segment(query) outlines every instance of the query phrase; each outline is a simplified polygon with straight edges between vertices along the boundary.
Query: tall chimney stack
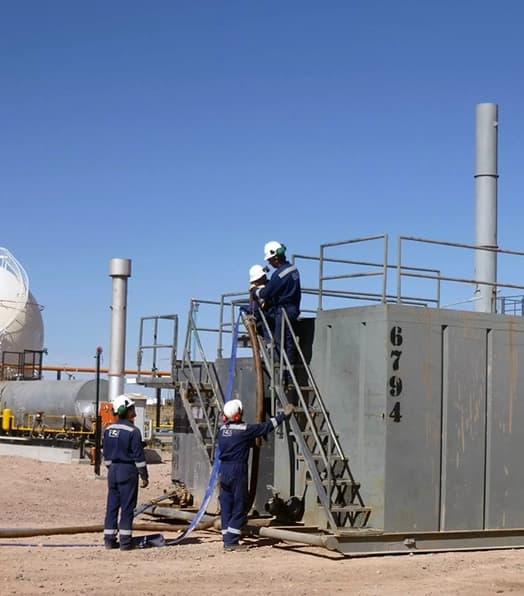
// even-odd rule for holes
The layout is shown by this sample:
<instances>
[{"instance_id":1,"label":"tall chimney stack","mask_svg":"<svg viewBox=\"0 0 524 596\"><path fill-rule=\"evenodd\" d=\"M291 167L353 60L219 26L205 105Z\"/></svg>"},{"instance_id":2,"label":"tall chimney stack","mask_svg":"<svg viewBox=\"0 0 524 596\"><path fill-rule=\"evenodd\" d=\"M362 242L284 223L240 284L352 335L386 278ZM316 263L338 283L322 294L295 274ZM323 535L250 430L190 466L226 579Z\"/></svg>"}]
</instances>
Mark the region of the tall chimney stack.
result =
<instances>
[{"instance_id":1,"label":"tall chimney stack","mask_svg":"<svg viewBox=\"0 0 524 596\"><path fill-rule=\"evenodd\" d=\"M476 105L476 164L475 179L476 201L476 246L492 249L498 248L497 241L497 196L498 174L498 105L493 103L482 103ZM497 253L492 250L475 250L475 279L477 283L475 290L475 311L480 312L496 313L496 286L480 283L487 282L494 285L497 280Z\"/></svg>"},{"instance_id":2,"label":"tall chimney stack","mask_svg":"<svg viewBox=\"0 0 524 596\"><path fill-rule=\"evenodd\" d=\"M112 279L111 331L110 344L110 352L109 356L110 360L108 376L109 384L109 399L112 400L116 397L124 392L125 380L125 353L126 331L127 297L127 283L128 279L131 275L131 260L123 258L114 258L110 260L109 274Z\"/></svg>"}]
</instances>

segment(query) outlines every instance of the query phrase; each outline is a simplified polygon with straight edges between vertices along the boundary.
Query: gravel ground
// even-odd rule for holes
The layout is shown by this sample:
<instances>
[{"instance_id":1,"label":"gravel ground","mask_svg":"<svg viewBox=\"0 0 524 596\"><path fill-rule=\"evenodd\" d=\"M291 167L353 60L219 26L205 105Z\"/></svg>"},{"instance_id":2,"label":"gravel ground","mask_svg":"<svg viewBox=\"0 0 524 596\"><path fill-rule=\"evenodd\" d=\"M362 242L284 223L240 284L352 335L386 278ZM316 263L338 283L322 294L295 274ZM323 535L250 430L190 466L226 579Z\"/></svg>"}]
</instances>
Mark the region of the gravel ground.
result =
<instances>
[{"instance_id":1,"label":"gravel ground","mask_svg":"<svg viewBox=\"0 0 524 596\"><path fill-rule=\"evenodd\" d=\"M524 594L524 550L507 550L350 558L323 549L279 542L263 538L248 538L251 548L246 552L223 553L220 534L215 531L195 531L179 546L121 552L102 549L102 532L18 538L0 538L0 592L4 595L91 594L171 596L191 592L210 595L225 592L230 596L257 594L272 595L350 594L363 595L441 595L480 596L498 594ZM52 528L103 524L106 492L105 469L98 478L89 464L56 464L18 457L0 456L0 475L2 479L2 528ZM148 488L140 491L139 503L147 502L170 489L170 461L166 459L161 463L149 466L151 482ZM165 538L175 537L178 533L165 531Z\"/></svg>"}]
</instances>

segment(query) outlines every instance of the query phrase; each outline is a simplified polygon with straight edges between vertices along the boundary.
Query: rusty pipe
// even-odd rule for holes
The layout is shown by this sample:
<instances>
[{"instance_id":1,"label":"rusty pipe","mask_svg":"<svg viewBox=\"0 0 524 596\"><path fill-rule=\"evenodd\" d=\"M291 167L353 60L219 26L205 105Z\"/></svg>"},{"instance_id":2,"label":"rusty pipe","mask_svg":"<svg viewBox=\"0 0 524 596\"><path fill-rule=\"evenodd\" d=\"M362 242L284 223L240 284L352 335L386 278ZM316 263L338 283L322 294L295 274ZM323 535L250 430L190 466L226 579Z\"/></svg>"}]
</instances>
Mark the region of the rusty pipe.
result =
<instances>
[{"instance_id":1,"label":"rusty pipe","mask_svg":"<svg viewBox=\"0 0 524 596\"><path fill-rule=\"evenodd\" d=\"M244 317L244 321L249 337L252 348L253 357L256 380L256 423L264 422L265 417L264 406L264 391L262 366L258 344L258 340L255 322L253 317ZM248 498L248 510L252 508L256 495L258 480L258 473L260 457L260 451L262 443L260 436L256 441L252 449L251 466L250 482Z\"/></svg>"},{"instance_id":2,"label":"rusty pipe","mask_svg":"<svg viewBox=\"0 0 524 596\"><path fill-rule=\"evenodd\" d=\"M310 534L281 529L274 527L259 527L253 526L253 532L261 536L280 540L300 543L315 546L322 547L332 551L338 550L338 540L334 535L318 534ZM251 530L251 526L247 527Z\"/></svg>"},{"instance_id":3,"label":"rusty pipe","mask_svg":"<svg viewBox=\"0 0 524 596\"><path fill-rule=\"evenodd\" d=\"M248 524L244 527L244 533L271 538L283 541L294 542L325 548L333 551L338 550L338 539L333 535L314 533L308 533L305 528L301 531L295 531L272 526L270 524L274 522L273 518L256 518L250 520ZM221 531L220 519L217 519L213 525L214 529Z\"/></svg>"},{"instance_id":4,"label":"rusty pipe","mask_svg":"<svg viewBox=\"0 0 524 596\"><path fill-rule=\"evenodd\" d=\"M181 510L168 507L153 506L149 513L163 517L191 522L195 518L196 513ZM217 516L204 515L198 525L194 528L198 530L202 530L210 528L215 522Z\"/></svg>"},{"instance_id":5,"label":"rusty pipe","mask_svg":"<svg viewBox=\"0 0 524 596\"><path fill-rule=\"evenodd\" d=\"M36 536L45 536L71 534L92 533L103 532L104 528L103 524L96 524L94 525L76 526L45 528L0 528L0 538L18 538ZM140 531L177 531L184 530L188 525L175 525L136 523L133 526L133 530Z\"/></svg>"}]
</instances>

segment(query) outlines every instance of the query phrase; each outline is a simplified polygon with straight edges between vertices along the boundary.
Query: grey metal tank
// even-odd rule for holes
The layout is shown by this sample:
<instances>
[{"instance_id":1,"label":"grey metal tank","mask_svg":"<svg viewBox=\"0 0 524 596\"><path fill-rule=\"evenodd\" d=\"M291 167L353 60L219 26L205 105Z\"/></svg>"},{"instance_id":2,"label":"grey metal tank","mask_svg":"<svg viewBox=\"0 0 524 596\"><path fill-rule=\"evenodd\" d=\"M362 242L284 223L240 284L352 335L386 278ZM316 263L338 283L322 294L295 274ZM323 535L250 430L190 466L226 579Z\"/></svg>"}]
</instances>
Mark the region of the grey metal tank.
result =
<instances>
[{"instance_id":1,"label":"grey metal tank","mask_svg":"<svg viewBox=\"0 0 524 596\"><path fill-rule=\"evenodd\" d=\"M43 413L44 423L51 428L60 428L63 423L63 416L67 417L67 427L84 428L91 431L92 419L95 415L96 393L96 380L88 380L54 381L49 380L31 381L8 381L0 382L0 409L8 408L12 410L17 425L25 424L28 416L34 415L39 412ZM100 380L100 387L99 402L108 401L108 380Z\"/></svg>"}]
</instances>

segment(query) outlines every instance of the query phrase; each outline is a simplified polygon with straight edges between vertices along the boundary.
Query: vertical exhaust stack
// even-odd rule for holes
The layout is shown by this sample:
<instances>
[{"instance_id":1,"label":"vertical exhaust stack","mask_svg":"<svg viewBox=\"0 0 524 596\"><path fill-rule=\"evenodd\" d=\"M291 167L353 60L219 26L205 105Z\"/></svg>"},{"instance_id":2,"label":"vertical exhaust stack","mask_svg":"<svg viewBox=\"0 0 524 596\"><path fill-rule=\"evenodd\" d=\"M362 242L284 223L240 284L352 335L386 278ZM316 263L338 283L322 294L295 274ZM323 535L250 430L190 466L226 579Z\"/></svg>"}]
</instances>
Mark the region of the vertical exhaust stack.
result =
<instances>
[{"instance_id":1,"label":"vertical exhaust stack","mask_svg":"<svg viewBox=\"0 0 524 596\"><path fill-rule=\"evenodd\" d=\"M476 106L476 164L475 179L476 201L476 246L497 249L497 197L498 171L498 105L493 103L481 103ZM475 278L477 282L475 290L475 311L496 313L496 285L486 285L479 282L488 282L495 284L497 280L497 255L496 251L475 250Z\"/></svg>"},{"instance_id":2,"label":"vertical exhaust stack","mask_svg":"<svg viewBox=\"0 0 524 596\"><path fill-rule=\"evenodd\" d=\"M127 281L131 274L131 260L123 258L114 258L110 260L109 274L112 279L111 331L110 342L110 362L108 375L109 381L109 400L113 400L117 396L124 392L125 380L125 352L126 330L127 298Z\"/></svg>"}]
</instances>

